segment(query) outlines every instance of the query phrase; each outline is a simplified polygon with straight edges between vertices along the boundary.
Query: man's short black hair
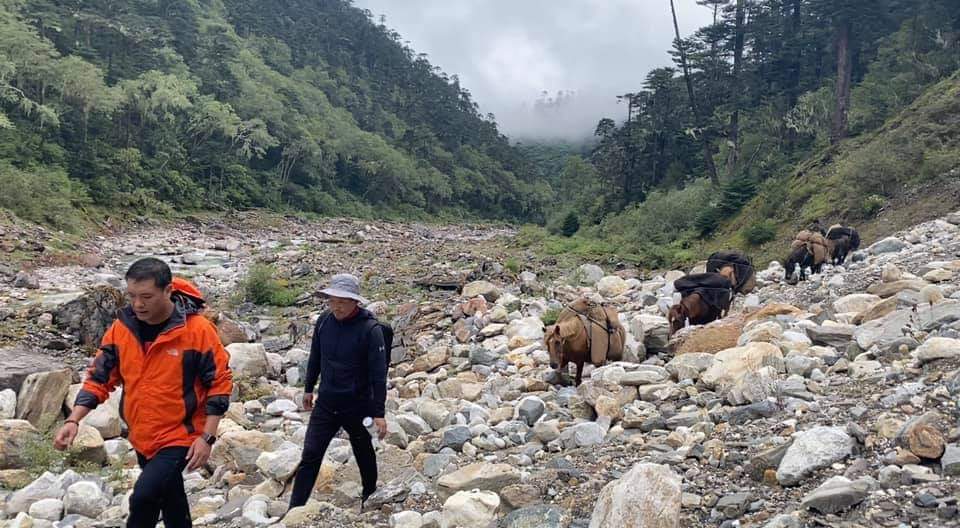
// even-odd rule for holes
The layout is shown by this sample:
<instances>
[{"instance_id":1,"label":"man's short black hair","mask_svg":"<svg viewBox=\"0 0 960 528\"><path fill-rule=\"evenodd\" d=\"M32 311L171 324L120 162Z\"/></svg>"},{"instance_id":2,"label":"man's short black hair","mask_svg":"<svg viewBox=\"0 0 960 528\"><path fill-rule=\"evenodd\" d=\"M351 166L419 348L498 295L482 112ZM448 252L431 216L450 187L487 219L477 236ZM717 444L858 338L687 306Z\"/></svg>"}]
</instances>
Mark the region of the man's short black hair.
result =
<instances>
[{"instance_id":1,"label":"man's short black hair","mask_svg":"<svg viewBox=\"0 0 960 528\"><path fill-rule=\"evenodd\" d=\"M158 288L163 289L172 282L172 273L169 267L164 261L151 257L136 260L128 269L125 276L126 280L138 281L152 279Z\"/></svg>"}]
</instances>

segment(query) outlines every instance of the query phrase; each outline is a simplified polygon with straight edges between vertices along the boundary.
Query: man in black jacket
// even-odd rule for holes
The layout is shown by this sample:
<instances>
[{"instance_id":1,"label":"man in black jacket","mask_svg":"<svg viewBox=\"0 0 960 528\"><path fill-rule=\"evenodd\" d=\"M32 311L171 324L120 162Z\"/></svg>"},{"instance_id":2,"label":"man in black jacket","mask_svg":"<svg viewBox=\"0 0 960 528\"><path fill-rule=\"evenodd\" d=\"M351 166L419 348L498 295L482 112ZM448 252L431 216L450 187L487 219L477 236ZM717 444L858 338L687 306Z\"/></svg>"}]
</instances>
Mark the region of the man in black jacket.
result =
<instances>
[{"instance_id":1,"label":"man in black jacket","mask_svg":"<svg viewBox=\"0 0 960 528\"><path fill-rule=\"evenodd\" d=\"M359 307L367 302L359 293L359 280L351 274L341 274L333 277L330 286L320 292L328 299L329 312L320 316L315 327L305 381L303 408L312 411L305 439L301 462L296 475L290 502L290 508L304 505L311 495L328 445L342 427L347 433L361 474L362 484L361 506L376 489L377 474L376 459L371 437L362 420L371 416L382 441L388 431L384 416L387 366L383 333L372 313ZM314 389L319 374L320 388L314 402Z\"/></svg>"}]
</instances>

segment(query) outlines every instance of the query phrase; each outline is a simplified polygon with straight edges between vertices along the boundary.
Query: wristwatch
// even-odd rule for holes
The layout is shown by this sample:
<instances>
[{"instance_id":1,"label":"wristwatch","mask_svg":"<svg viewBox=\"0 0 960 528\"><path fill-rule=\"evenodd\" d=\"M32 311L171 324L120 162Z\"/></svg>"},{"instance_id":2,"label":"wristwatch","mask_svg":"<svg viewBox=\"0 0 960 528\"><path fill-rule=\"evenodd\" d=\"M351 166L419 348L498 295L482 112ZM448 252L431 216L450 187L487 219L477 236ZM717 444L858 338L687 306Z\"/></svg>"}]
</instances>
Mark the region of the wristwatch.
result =
<instances>
[{"instance_id":1,"label":"wristwatch","mask_svg":"<svg viewBox=\"0 0 960 528\"><path fill-rule=\"evenodd\" d=\"M217 437L214 435L204 432L201 436L205 442L212 446L216 441Z\"/></svg>"}]
</instances>

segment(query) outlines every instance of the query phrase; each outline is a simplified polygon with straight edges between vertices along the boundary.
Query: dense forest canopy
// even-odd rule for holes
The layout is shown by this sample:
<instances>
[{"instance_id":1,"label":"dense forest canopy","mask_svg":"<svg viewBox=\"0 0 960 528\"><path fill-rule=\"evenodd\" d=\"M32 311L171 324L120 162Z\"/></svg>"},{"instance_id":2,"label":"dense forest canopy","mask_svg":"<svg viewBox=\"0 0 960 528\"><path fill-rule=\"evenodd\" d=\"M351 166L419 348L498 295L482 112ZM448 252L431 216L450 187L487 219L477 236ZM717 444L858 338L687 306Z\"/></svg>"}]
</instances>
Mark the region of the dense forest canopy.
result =
<instances>
[{"instance_id":1,"label":"dense forest canopy","mask_svg":"<svg viewBox=\"0 0 960 528\"><path fill-rule=\"evenodd\" d=\"M330 214L464 215L539 220L549 188L534 181L530 167L497 128L493 116L481 115L468 90L401 42L400 36L347 1L153 0L71 2L56 0L0 0L0 182L20 190L0 202L33 219L67 225L69 206L91 203L111 208L276 207ZM27 206L59 200L60 207Z\"/></svg>"}]
</instances>

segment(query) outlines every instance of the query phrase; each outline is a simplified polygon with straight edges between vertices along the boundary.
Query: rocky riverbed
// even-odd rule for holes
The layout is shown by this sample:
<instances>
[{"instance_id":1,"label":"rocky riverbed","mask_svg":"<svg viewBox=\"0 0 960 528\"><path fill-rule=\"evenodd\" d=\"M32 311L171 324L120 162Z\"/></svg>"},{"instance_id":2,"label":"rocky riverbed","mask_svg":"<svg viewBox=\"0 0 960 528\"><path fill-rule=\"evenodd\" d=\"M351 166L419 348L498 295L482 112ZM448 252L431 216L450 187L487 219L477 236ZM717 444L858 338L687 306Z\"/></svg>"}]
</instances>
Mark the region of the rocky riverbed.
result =
<instances>
[{"instance_id":1,"label":"rocky riverbed","mask_svg":"<svg viewBox=\"0 0 960 528\"><path fill-rule=\"evenodd\" d=\"M135 258L154 254L170 262L177 273L191 277L212 300L211 313L229 349L238 387L208 468L185 476L196 526L566 527L827 526L959 526L960 442L960 217L958 213L882 239L805 283L786 285L779 263L760 267L758 291L737 301L729 318L705 327L687 328L669 340L664 315L673 300L672 283L682 272L652 275L588 265L566 269L552 260L512 248L512 229L277 219L270 224L237 214L225 220L151 226L88 242L77 265L6 271L0 293L0 527L122 526L129 489L138 472L117 411L118 395L86 419L68 465L45 454L43 435L62 421L65 402L71 402L90 350L122 299L118 292L124 267ZM387 401L389 434L378 448L381 486L363 513L358 510L359 478L346 437L332 442L312 502L290 512L285 506L309 415L298 408L310 326L321 308L313 292L329 276L344 269L361 276L377 311L397 329ZM617 307L628 334L625 360L589 370L581 386L573 388L549 369L543 331L561 306L581 295L598 296ZM265 261L302 292L292 306L277 309L245 302L236 294L248 268Z\"/></svg>"}]
</instances>

